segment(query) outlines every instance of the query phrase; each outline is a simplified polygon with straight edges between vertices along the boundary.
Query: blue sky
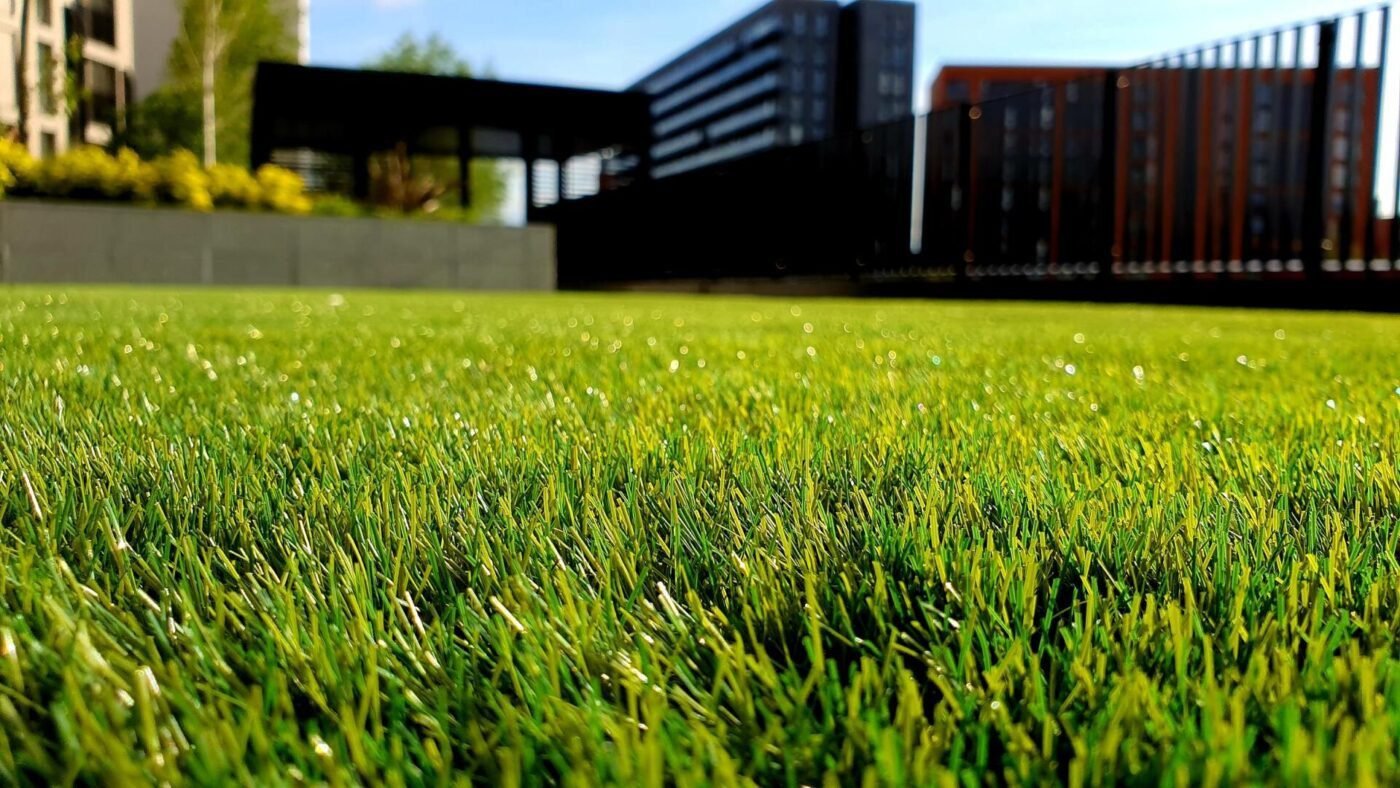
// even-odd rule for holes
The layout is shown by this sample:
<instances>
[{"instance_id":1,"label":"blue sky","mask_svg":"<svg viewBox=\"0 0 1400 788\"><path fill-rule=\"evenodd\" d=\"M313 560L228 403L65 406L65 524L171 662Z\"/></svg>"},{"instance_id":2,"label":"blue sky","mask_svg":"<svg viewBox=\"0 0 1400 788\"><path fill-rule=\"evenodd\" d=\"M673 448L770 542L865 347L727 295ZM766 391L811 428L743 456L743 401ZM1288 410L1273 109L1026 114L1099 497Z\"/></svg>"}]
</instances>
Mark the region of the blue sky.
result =
<instances>
[{"instance_id":1,"label":"blue sky","mask_svg":"<svg viewBox=\"0 0 1400 788\"><path fill-rule=\"evenodd\" d=\"M760 0L313 0L313 61L328 65L359 65L390 45L403 31L443 33L473 63L488 64L500 78L619 88L757 4ZM918 0L919 83L927 85L939 64L951 62L1016 61L1124 62L1224 36L1355 8L1359 0L1006 0L973 3L956 0Z\"/></svg>"},{"instance_id":2,"label":"blue sky","mask_svg":"<svg viewBox=\"0 0 1400 788\"><path fill-rule=\"evenodd\" d=\"M312 61L322 65L359 66L387 48L403 32L443 34L474 65L485 66L502 79L620 89L758 4L762 0L312 0ZM984 0L918 0L917 108L926 108L928 87L940 65L950 63L1005 62L1133 63L1159 54L1256 30L1358 9L1358 0ZM1382 172L1393 172L1398 138L1395 107L1400 106L1400 67L1392 66L1387 81L1387 113L1382 150ZM1378 184L1383 210L1389 212L1393 191L1388 180ZM1393 51L1400 51L1400 13L1395 13L1391 38Z\"/></svg>"}]
</instances>

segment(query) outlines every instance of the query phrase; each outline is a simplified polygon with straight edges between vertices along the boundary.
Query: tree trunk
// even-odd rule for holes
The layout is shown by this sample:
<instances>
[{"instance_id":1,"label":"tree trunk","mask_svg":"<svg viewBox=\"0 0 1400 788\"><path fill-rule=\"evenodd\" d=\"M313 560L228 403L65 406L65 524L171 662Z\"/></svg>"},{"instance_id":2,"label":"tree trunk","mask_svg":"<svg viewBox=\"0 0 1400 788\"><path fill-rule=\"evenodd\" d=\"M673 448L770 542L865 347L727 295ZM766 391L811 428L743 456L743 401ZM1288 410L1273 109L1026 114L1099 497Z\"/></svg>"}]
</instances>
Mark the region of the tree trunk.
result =
<instances>
[{"instance_id":1,"label":"tree trunk","mask_svg":"<svg viewBox=\"0 0 1400 788\"><path fill-rule=\"evenodd\" d=\"M203 161L206 168L214 165L217 159L216 150L217 140L216 117L216 100L214 87L215 79L215 71L213 59L206 56L203 68Z\"/></svg>"},{"instance_id":2,"label":"tree trunk","mask_svg":"<svg viewBox=\"0 0 1400 788\"><path fill-rule=\"evenodd\" d=\"M221 49L217 40L222 14L222 0L212 0L206 7L201 55L203 107L202 113L203 131L203 162L206 168L214 165L217 161L217 113L215 89L216 85L216 67Z\"/></svg>"},{"instance_id":3,"label":"tree trunk","mask_svg":"<svg viewBox=\"0 0 1400 788\"><path fill-rule=\"evenodd\" d=\"M20 28L16 64L17 140L22 145L28 146L29 140L30 106L30 95L28 73L28 60L31 0L21 0L20 9Z\"/></svg>"}]
</instances>

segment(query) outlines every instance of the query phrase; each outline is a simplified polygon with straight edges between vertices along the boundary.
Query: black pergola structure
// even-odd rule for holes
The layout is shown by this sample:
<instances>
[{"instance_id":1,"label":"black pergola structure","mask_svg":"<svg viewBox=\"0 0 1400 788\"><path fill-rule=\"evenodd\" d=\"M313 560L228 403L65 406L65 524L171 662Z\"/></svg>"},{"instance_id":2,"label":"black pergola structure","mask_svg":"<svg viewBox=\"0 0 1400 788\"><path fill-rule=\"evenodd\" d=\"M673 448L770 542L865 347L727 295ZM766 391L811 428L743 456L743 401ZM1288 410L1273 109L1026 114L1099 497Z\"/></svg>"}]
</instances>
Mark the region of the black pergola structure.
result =
<instances>
[{"instance_id":1,"label":"black pergola structure","mask_svg":"<svg viewBox=\"0 0 1400 788\"><path fill-rule=\"evenodd\" d=\"M326 161L342 161L353 197L364 200L370 193L370 156L404 146L413 155L456 157L459 162L462 206L471 204L468 164L474 158L517 158L526 162L526 212L535 210L534 175L536 160L557 162L559 200L564 198L565 163L573 157L600 153L609 161L624 162L630 178L645 178L648 171L650 117L645 93L617 92L467 78L261 63L255 78L251 146L252 164L277 163L299 168L323 167Z\"/></svg>"}]
</instances>

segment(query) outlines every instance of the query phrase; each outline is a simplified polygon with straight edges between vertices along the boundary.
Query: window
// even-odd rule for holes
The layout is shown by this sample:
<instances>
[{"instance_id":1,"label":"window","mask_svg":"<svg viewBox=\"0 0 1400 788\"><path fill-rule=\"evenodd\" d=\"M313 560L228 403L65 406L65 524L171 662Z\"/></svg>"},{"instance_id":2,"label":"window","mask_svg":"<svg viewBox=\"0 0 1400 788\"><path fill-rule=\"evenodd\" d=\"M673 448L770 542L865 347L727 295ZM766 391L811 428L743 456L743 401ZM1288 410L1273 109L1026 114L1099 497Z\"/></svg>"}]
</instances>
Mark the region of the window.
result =
<instances>
[{"instance_id":1,"label":"window","mask_svg":"<svg viewBox=\"0 0 1400 788\"><path fill-rule=\"evenodd\" d=\"M57 149L57 139L55 134L51 132L43 132L41 135L41 156L44 158L51 158L56 155Z\"/></svg>"},{"instance_id":2,"label":"window","mask_svg":"<svg viewBox=\"0 0 1400 788\"><path fill-rule=\"evenodd\" d=\"M116 18L114 6L114 0L86 0L87 38L114 47L116 43Z\"/></svg>"},{"instance_id":3,"label":"window","mask_svg":"<svg viewBox=\"0 0 1400 788\"><path fill-rule=\"evenodd\" d=\"M814 33L817 38L825 38L829 33L829 19L827 15L822 13L818 13L814 21Z\"/></svg>"},{"instance_id":4,"label":"window","mask_svg":"<svg viewBox=\"0 0 1400 788\"><path fill-rule=\"evenodd\" d=\"M38 83L37 88L39 103L41 111L47 114L53 114L57 111L56 88L57 69L52 46L45 43L38 43L37 54Z\"/></svg>"},{"instance_id":5,"label":"window","mask_svg":"<svg viewBox=\"0 0 1400 788\"><path fill-rule=\"evenodd\" d=\"M946 93L948 100L958 102L967 101L970 96L970 87L968 81L960 80L952 80L947 84Z\"/></svg>"},{"instance_id":6,"label":"window","mask_svg":"<svg viewBox=\"0 0 1400 788\"><path fill-rule=\"evenodd\" d=\"M53 23L53 15L52 0L37 0L37 10L39 23L46 26L51 26Z\"/></svg>"},{"instance_id":7,"label":"window","mask_svg":"<svg viewBox=\"0 0 1400 788\"><path fill-rule=\"evenodd\" d=\"M113 67L89 61L88 68L90 101L90 120L115 127L117 116L117 87L118 75Z\"/></svg>"},{"instance_id":8,"label":"window","mask_svg":"<svg viewBox=\"0 0 1400 788\"><path fill-rule=\"evenodd\" d=\"M793 23L793 31L795 35L802 36L806 34L807 28L807 15L805 11L799 11L794 14Z\"/></svg>"}]
</instances>

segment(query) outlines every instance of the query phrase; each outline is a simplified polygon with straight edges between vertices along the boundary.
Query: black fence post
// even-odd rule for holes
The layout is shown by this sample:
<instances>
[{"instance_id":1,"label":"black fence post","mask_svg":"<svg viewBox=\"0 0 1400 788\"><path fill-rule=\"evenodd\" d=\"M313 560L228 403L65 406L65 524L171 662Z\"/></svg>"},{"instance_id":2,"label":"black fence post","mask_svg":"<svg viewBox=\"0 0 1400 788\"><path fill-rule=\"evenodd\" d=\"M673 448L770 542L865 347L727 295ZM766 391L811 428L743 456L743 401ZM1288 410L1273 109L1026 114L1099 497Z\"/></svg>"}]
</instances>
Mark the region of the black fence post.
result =
<instances>
[{"instance_id":1,"label":"black fence post","mask_svg":"<svg viewBox=\"0 0 1400 788\"><path fill-rule=\"evenodd\" d=\"M1105 282L1113 279L1113 265L1116 255L1117 162L1118 156L1118 94L1122 85L1120 73L1115 69L1108 69L1104 73L1101 121L1101 136L1098 167L1098 198L1099 264L1098 279Z\"/></svg>"},{"instance_id":2,"label":"black fence post","mask_svg":"<svg viewBox=\"0 0 1400 788\"><path fill-rule=\"evenodd\" d=\"M975 261L975 234L972 222L976 219L972 207L972 157L974 153L972 142L974 111L981 111L966 102L959 106L957 142L957 163L958 167L957 182L958 205L955 210L963 240L961 251L954 263L956 278L959 282L966 281L968 274L968 266Z\"/></svg>"},{"instance_id":3,"label":"black fence post","mask_svg":"<svg viewBox=\"0 0 1400 788\"><path fill-rule=\"evenodd\" d=\"M1335 69L1338 23L1336 19L1319 23L1318 57L1311 98L1307 146L1302 225L1302 261L1308 278L1320 278L1323 266L1328 184L1327 164L1329 151L1328 139L1331 90Z\"/></svg>"},{"instance_id":4,"label":"black fence post","mask_svg":"<svg viewBox=\"0 0 1400 788\"><path fill-rule=\"evenodd\" d=\"M472 128L464 124L458 127L458 140L457 151L459 202L460 207L465 210L471 206L473 199L470 165L473 157L472 134Z\"/></svg>"},{"instance_id":5,"label":"black fence post","mask_svg":"<svg viewBox=\"0 0 1400 788\"><path fill-rule=\"evenodd\" d=\"M1369 277L1376 277L1375 264L1378 255L1377 216L1379 206L1373 198L1381 180L1380 153L1382 146L1382 129L1384 122L1384 93L1388 55L1390 18L1390 9L1388 5L1381 8L1379 22L1379 51L1376 72L1376 106L1372 116L1374 120L1374 131L1371 144L1372 169L1370 183L1372 193L1368 202L1363 250L1363 257ZM1359 60L1356 69L1362 71Z\"/></svg>"}]
</instances>

